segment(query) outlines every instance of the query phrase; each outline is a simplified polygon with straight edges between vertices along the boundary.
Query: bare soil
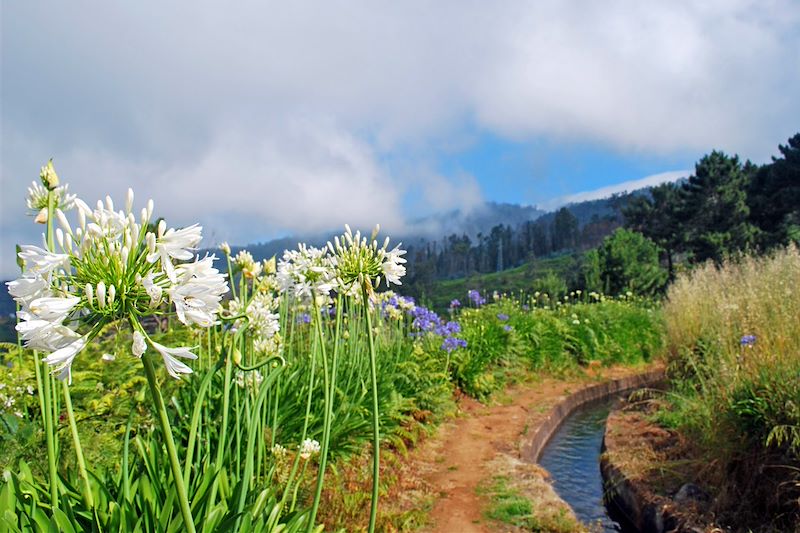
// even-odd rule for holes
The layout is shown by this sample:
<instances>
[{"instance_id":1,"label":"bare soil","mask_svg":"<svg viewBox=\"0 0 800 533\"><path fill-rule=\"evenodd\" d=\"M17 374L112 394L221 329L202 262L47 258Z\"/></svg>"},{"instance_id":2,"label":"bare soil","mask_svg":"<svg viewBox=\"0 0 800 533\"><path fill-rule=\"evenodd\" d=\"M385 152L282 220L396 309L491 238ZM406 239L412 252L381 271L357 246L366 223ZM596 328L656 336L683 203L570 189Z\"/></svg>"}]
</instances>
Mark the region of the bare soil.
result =
<instances>
[{"instance_id":1,"label":"bare soil","mask_svg":"<svg viewBox=\"0 0 800 533\"><path fill-rule=\"evenodd\" d=\"M429 517L429 525L424 531L450 533L481 533L493 531L513 531L512 527L488 521L484 516L487 501L478 493L478 487L497 474L498 459L509 458L517 462L520 457L520 446L526 435L532 434L554 405L579 389L603 380L614 379L641 372L641 368L595 368L583 374L565 379L546 378L538 381L514 385L496 396L493 402L487 405L467 397L460 399L460 415L454 420L443 425L435 436L427 440L410 455L410 466L425 482L436 498ZM544 482L542 490L552 492L541 496L542 506L567 506L555 494L549 485Z\"/></svg>"}]
</instances>

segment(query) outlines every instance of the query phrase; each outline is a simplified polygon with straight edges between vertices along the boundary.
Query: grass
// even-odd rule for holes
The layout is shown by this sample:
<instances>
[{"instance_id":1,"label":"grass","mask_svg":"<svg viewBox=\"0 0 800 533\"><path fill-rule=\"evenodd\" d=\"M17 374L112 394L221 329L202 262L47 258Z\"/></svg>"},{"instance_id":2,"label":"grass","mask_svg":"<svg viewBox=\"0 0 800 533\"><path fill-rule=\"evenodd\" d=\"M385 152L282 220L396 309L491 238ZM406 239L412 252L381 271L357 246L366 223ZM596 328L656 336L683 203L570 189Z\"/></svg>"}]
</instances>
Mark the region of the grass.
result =
<instances>
[{"instance_id":1,"label":"grass","mask_svg":"<svg viewBox=\"0 0 800 533\"><path fill-rule=\"evenodd\" d=\"M669 367L674 385L657 417L661 423L679 430L693 440L714 467L707 480L717 493L718 512L731 523L761 527L796 527L800 522L800 454L800 280L800 251L792 246L769 256L744 258L728 261L718 267L710 263L678 278L669 290L664 309ZM775 524L763 524L765 516L773 517Z\"/></svg>"},{"instance_id":2,"label":"grass","mask_svg":"<svg viewBox=\"0 0 800 533\"><path fill-rule=\"evenodd\" d=\"M607 299L598 295L594 297L573 293L562 300L516 298L501 296L494 303L477 308L468 308L454 315L461 324L463 337L467 340L467 347L454 353L450 360L453 380L465 392L475 397L482 398L531 372L568 375L581 367L620 364L635 364L652 360L663 349L663 327L661 313L651 302L628 297Z\"/></svg>"},{"instance_id":3,"label":"grass","mask_svg":"<svg viewBox=\"0 0 800 533\"><path fill-rule=\"evenodd\" d=\"M453 299L464 300L468 290L473 289L490 294L495 291L510 294L529 293L540 288L534 286L535 280L544 278L550 273L556 274L560 278L564 279L576 270L577 259L571 255L563 255L555 257L534 260L522 266L493 273L472 275L467 277L437 282L424 296L425 300L431 303L432 308L439 310L445 310Z\"/></svg>"},{"instance_id":4,"label":"grass","mask_svg":"<svg viewBox=\"0 0 800 533\"><path fill-rule=\"evenodd\" d=\"M546 533L572 533L586 531L567 504L560 499L546 479L544 471L535 465L526 464L507 456L499 456L492 462L492 468L497 474L483 483L478 489L479 494L489 500L484 512L487 519L513 526L522 530Z\"/></svg>"}]
</instances>

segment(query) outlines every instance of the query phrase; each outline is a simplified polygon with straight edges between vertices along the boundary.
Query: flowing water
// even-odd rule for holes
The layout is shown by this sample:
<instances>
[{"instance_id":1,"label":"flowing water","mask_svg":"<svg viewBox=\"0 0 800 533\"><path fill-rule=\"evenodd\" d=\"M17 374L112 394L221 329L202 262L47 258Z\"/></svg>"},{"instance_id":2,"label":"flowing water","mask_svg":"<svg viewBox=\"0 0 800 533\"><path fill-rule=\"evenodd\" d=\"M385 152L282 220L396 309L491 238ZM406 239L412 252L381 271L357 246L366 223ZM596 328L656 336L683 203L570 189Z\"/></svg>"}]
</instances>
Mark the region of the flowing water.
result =
<instances>
[{"instance_id":1,"label":"flowing water","mask_svg":"<svg viewBox=\"0 0 800 533\"><path fill-rule=\"evenodd\" d=\"M626 533L631 532L609 516L603 501L604 488L599 463L599 459L607 417L618 397L592 403L577 410L566 419L546 446L538 462L550 472L555 490L573 509L579 519L590 527L592 531L622 531Z\"/></svg>"}]
</instances>

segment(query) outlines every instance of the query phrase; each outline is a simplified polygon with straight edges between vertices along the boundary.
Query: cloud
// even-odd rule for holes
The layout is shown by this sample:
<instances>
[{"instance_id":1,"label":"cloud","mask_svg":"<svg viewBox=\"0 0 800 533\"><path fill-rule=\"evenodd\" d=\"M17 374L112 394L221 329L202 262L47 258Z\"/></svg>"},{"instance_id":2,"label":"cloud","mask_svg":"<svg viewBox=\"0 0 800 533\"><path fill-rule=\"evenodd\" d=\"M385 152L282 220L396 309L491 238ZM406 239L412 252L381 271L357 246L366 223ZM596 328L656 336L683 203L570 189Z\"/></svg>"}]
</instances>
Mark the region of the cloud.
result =
<instances>
[{"instance_id":1,"label":"cloud","mask_svg":"<svg viewBox=\"0 0 800 533\"><path fill-rule=\"evenodd\" d=\"M552 0L537 2L264 2L244 1L231 6L205 0L189 3L99 3L80 0L68 3L11 2L3 5L2 28L2 233L0 247L33 232L21 226L21 197L28 180L50 155L84 196L91 198L134 184L141 194L151 194L178 223L201 217L219 233L268 238L267 233L318 227L325 220L380 218L393 225L447 199L467 206L479 199L480 187L469 177L440 175L434 155L453 148L454 138L469 130L522 142L539 138L596 143L615 151L658 155L717 148L765 161L776 145L796 132L799 109L800 4L791 0L680 1L661 3L622 0L600 3ZM413 167L432 168L419 205L407 212L408 196L421 176L398 171L387 162L398 156L434 162ZM3 255L0 271L11 264Z\"/></svg>"},{"instance_id":2,"label":"cloud","mask_svg":"<svg viewBox=\"0 0 800 533\"><path fill-rule=\"evenodd\" d=\"M640 179L627 181L589 191L584 191L564 196L550 200L540 207L546 210L552 210L561 206L591 200L606 198L618 193L631 192L636 190L661 184L667 182L673 182L691 175L693 171L689 170L675 170L651 175Z\"/></svg>"}]
</instances>

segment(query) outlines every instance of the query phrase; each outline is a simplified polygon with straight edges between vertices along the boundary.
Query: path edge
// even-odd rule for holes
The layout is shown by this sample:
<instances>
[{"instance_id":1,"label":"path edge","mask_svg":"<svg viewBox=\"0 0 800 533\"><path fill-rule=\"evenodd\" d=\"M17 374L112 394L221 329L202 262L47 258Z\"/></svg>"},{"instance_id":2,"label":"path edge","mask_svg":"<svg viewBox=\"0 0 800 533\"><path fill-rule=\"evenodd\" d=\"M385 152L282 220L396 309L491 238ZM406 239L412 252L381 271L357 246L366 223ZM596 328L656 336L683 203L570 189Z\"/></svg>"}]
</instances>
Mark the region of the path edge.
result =
<instances>
[{"instance_id":1,"label":"path edge","mask_svg":"<svg viewBox=\"0 0 800 533\"><path fill-rule=\"evenodd\" d=\"M573 393L550 409L546 417L539 425L531 437L521 444L520 454L521 460L537 464L542 452L568 416L585 405L608 397L612 395L630 390L652 386L665 380L665 371L662 367L650 371L599 383L585 387Z\"/></svg>"}]
</instances>

